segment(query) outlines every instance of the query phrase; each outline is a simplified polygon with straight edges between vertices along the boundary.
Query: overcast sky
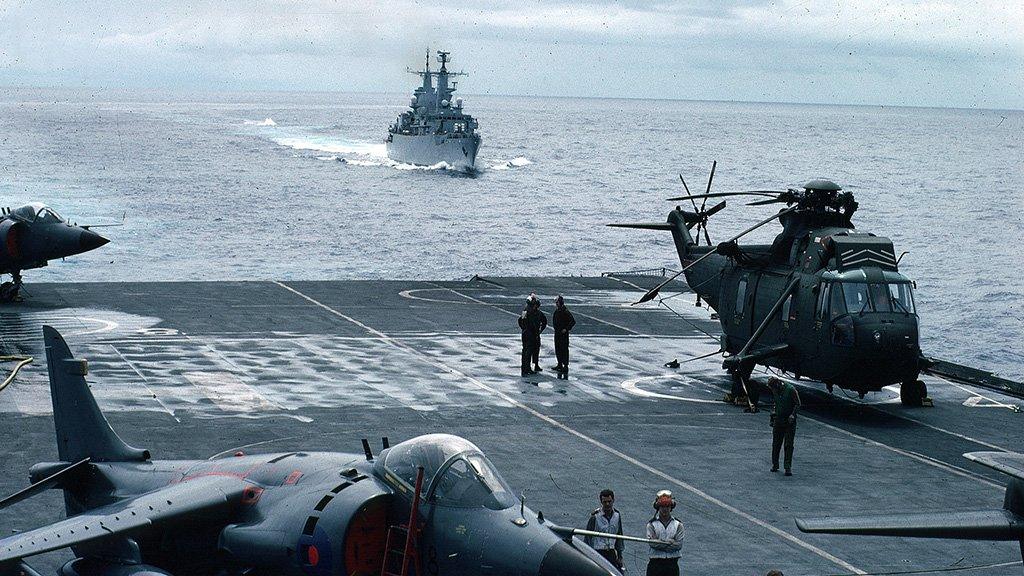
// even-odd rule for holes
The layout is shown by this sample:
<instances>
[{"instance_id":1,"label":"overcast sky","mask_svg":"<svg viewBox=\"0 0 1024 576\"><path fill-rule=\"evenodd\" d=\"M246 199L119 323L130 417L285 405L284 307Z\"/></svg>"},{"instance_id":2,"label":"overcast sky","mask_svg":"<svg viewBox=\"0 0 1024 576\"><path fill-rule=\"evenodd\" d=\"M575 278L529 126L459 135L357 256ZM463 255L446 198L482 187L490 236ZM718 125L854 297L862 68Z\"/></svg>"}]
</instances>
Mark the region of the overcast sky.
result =
<instances>
[{"instance_id":1,"label":"overcast sky","mask_svg":"<svg viewBox=\"0 0 1024 576\"><path fill-rule=\"evenodd\" d=\"M409 92L414 81L403 69L422 64L425 48L452 50L455 66L472 73L461 85L466 94L500 94L839 103L1024 109L1024 1L882 0L686 0L675 2L532 0L511 3L473 0L309 1L180 2L164 1L45 2L0 0L0 85L221 90L300 90Z\"/></svg>"}]
</instances>

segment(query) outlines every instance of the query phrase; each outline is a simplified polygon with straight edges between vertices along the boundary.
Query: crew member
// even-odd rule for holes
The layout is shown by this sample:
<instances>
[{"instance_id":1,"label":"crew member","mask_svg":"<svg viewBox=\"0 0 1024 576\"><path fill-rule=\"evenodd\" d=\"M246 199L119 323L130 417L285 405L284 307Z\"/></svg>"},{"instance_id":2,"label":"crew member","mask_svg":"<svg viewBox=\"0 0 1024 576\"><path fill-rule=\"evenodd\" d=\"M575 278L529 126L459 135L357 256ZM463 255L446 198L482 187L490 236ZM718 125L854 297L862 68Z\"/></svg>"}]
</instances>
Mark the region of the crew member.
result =
<instances>
[{"instance_id":1,"label":"crew member","mask_svg":"<svg viewBox=\"0 0 1024 576\"><path fill-rule=\"evenodd\" d=\"M658 491L653 504L657 514L647 523L646 532L646 538L660 542L650 544L650 558L646 572L647 576L679 576L679 561L684 531L682 523L671 514L676 504L671 492L667 490Z\"/></svg>"},{"instance_id":2,"label":"crew member","mask_svg":"<svg viewBox=\"0 0 1024 576\"><path fill-rule=\"evenodd\" d=\"M587 530L611 534L623 535L621 517L619 511L614 508L615 493L610 489L605 489L600 492L599 496L601 507L593 511L586 527ZM623 572L623 556L624 544L623 540L586 535L583 539L585 543L593 548L602 556Z\"/></svg>"},{"instance_id":3,"label":"crew member","mask_svg":"<svg viewBox=\"0 0 1024 576\"><path fill-rule=\"evenodd\" d=\"M528 297L526 307L518 319L518 324L522 331L522 339L523 349L521 365L521 373L523 377L542 371L538 361L540 345L540 333L547 327L547 318L540 310L540 301L534 293ZM534 366L530 368L531 361Z\"/></svg>"},{"instance_id":4,"label":"crew member","mask_svg":"<svg viewBox=\"0 0 1024 576\"><path fill-rule=\"evenodd\" d=\"M564 299L562 295L558 295L555 300L556 308L552 315L552 320L554 328L554 341L557 364L556 370L558 374L558 378L568 379L569 359L569 332L575 326L576 322L573 315L564 304Z\"/></svg>"},{"instance_id":5,"label":"crew member","mask_svg":"<svg viewBox=\"0 0 1024 576\"><path fill-rule=\"evenodd\" d=\"M773 431L772 452L772 472L777 472L779 468L779 457L780 449L784 443L785 449L784 460L785 476L792 476L792 463L797 413L801 405L799 394L793 385L788 382L784 382L777 378L770 377L767 384L774 397L775 407L771 415L771 419Z\"/></svg>"}]
</instances>

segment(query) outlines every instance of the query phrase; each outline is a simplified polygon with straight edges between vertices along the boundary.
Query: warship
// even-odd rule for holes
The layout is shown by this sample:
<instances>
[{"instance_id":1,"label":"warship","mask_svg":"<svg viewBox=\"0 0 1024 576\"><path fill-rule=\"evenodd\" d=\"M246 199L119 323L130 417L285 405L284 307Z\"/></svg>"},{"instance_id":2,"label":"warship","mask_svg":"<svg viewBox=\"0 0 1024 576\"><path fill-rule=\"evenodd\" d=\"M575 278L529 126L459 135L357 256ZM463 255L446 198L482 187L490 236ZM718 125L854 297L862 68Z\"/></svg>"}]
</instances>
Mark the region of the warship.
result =
<instances>
[{"instance_id":1,"label":"warship","mask_svg":"<svg viewBox=\"0 0 1024 576\"><path fill-rule=\"evenodd\" d=\"M433 166L443 162L455 169L462 171L473 171L481 137L476 131L478 124L477 120L463 112L463 98L452 98L458 82L448 80L452 76L466 75L462 72L448 72L447 65L450 61L448 52L438 51L439 70L431 71L428 50L425 69L418 71L408 70L422 77L422 85L416 88L410 103L410 109L402 113L390 127L385 141L388 157L397 162L425 166ZM432 83L436 76L436 89Z\"/></svg>"}]
</instances>

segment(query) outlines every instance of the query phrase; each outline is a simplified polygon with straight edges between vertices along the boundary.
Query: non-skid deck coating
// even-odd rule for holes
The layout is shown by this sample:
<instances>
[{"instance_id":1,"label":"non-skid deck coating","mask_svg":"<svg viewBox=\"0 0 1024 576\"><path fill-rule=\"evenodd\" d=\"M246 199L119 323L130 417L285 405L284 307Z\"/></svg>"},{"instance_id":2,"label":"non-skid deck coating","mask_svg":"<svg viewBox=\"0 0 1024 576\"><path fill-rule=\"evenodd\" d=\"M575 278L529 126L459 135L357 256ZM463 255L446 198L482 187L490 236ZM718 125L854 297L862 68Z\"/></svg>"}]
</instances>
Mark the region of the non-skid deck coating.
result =
<instances>
[{"instance_id":1,"label":"non-skid deck coating","mask_svg":"<svg viewBox=\"0 0 1024 576\"><path fill-rule=\"evenodd\" d=\"M1020 574L1017 544L806 535L796 530L792 517L866 512L959 510L1001 507L1004 477L959 457L964 451L1024 449L1024 415L1013 410L1020 400L978 388L926 378L935 408L905 409L890 389L858 400L808 384L800 388L806 406L798 428L794 478L768 473L770 437L767 410L753 416L718 401L728 383L717 357L685 363L675 371L662 364L717 351L718 324L687 295L634 308L628 304L662 278L488 278L465 281L390 281L30 284L26 301L0 308L2 354L29 354L37 357L0 396L0 439L5 474L0 477L0 494L25 487L30 464L56 458L40 326L49 323L62 331L77 356L89 358L92 390L121 437L161 458L203 458L225 451L336 450L360 453L359 438L402 440L426 432L450 432L470 438L491 457L513 487L526 492L527 504L559 523L583 526L601 488L615 488L627 533L640 535L655 491L668 487L680 497L677 513L688 527L682 563L686 574L761 574L778 567L788 575L893 572L998 564L966 573ZM538 292L548 314L555 294L562 293L579 321L573 334L571 380L555 380L550 332L544 334L541 375L520 379L517 316L529 292ZM33 528L61 515L59 494L52 492L0 512L0 530ZM627 544L627 569L643 573L646 548ZM54 568L71 555L63 551L34 562L43 568Z\"/></svg>"}]
</instances>

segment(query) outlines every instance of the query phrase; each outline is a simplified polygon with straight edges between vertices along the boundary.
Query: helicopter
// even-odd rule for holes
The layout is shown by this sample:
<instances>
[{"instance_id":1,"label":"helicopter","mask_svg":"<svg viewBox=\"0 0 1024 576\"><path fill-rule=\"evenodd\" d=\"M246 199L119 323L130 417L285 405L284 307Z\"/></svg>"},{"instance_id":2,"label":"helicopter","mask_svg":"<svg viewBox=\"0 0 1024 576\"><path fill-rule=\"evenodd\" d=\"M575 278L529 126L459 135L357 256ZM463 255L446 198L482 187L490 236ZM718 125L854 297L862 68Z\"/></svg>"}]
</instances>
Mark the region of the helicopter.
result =
<instances>
[{"instance_id":1,"label":"helicopter","mask_svg":"<svg viewBox=\"0 0 1024 576\"><path fill-rule=\"evenodd\" d=\"M680 175L687 195L668 199L691 201L693 212L676 205L664 223L612 224L608 226L670 231L683 268L645 294L637 303L653 300L665 286L682 274L697 297L698 307L703 299L717 313L722 331L720 353L726 353L723 365L734 381L726 402L746 403L751 411L757 410L758 385L749 379L755 366L762 365L824 383L830 394L836 385L860 395L899 383L901 404L920 407L927 399L927 387L917 376L930 365L920 350L918 316L914 301L915 282L901 274L891 239L855 229L852 217L858 206L853 194L827 179L814 179L798 189L711 193L711 186L717 162L712 167L705 194L693 195ZM713 246L706 227L710 217L725 208L726 200L707 209L707 199L736 196L762 197L747 205L760 206L782 203L787 207L723 242ZM739 238L778 219L783 228L771 244L738 244ZM703 235L706 246L697 244Z\"/></svg>"},{"instance_id":2,"label":"helicopter","mask_svg":"<svg viewBox=\"0 0 1024 576\"><path fill-rule=\"evenodd\" d=\"M6 208L0 209L0 274L11 274L12 281L0 284L0 303L8 303L16 300L23 284L21 271L46 266L48 261L90 251L109 243L108 239L90 229L95 227L119 225L115 224L76 225L67 221L51 208L43 204L35 202L14 209Z\"/></svg>"}]
</instances>

